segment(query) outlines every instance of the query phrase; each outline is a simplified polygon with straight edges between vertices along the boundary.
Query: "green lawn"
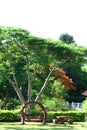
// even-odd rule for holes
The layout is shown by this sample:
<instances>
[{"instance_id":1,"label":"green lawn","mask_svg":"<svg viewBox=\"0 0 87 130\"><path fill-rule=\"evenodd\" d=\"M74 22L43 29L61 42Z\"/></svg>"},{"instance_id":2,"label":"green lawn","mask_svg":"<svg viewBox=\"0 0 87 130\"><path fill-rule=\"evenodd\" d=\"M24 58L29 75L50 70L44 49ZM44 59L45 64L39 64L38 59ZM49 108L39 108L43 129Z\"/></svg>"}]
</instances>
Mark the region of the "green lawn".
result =
<instances>
[{"instance_id":1,"label":"green lawn","mask_svg":"<svg viewBox=\"0 0 87 130\"><path fill-rule=\"evenodd\" d=\"M36 123L30 122L32 123L27 123L24 125L20 125L19 121L18 123L6 123L0 122L0 130L33 130L31 129L36 130L86 130L87 128L87 122L85 122L81 123L83 122L75 123L72 125L67 124L69 123L62 124L58 124L48 123L44 125L43 125L40 123Z\"/></svg>"}]
</instances>

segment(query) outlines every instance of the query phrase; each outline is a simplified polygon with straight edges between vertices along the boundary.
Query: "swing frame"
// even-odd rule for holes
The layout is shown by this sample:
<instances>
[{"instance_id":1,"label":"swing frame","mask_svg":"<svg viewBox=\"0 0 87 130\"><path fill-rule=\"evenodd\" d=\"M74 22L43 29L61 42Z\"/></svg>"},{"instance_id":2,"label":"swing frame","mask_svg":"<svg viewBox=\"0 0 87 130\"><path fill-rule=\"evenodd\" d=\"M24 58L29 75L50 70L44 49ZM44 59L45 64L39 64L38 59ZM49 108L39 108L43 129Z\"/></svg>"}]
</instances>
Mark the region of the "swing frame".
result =
<instances>
[{"instance_id":1,"label":"swing frame","mask_svg":"<svg viewBox=\"0 0 87 130\"><path fill-rule=\"evenodd\" d=\"M26 109L29 104L34 104L39 106L44 113L43 119L40 118L40 116L32 116L34 117L30 116L32 117L27 117L27 121L42 121L43 124L47 123L46 122L47 117L47 113L45 107L41 104L43 103L37 102L29 102L25 103L22 109L20 114L21 120L21 124L25 124L26 119L25 118L25 114L26 116L25 111L25 107Z\"/></svg>"}]
</instances>

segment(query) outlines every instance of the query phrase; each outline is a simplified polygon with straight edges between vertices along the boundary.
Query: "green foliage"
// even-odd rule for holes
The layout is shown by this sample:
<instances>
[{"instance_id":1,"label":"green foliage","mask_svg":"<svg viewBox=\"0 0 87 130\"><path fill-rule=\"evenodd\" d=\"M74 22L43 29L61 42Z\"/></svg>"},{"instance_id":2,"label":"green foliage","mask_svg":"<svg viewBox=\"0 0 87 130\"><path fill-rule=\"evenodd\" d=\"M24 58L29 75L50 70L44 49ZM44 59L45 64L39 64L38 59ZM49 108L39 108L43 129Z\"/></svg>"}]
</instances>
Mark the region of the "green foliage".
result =
<instances>
[{"instance_id":1,"label":"green foliage","mask_svg":"<svg viewBox=\"0 0 87 130\"><path fill-rule=\"evenodd\" d=\"M7 98L3 100L0 100L0 109L9 110L13 110L17 108L17 107L21 105L20 101L15 98L14 99L12 98Z\"/></svg>"},{"instance_id":2,"label":"green foliage","mask_svg":"<svg viewBox=\"0 0 87 130\"><path fill-rule=\"evenodd\" d=\"M75 42L73 36L72 36L67 33L63 33L65 34L61 34L59 38L59 39L65 43L70 44Z\"/></svg>"},{"instance_id":3,"label":"green foliage","mask_svg":"<svg viewBox=\"0 0 87 130\"><path fill-rule=\"evenodd\" d=\"M1 31L0 48L0 60L3 62L0 62L0 74L2 75L3 79L4 77L8 79L9 77L14 83L15 79L14 81L14 74L15 76L16 81L18 81L18 85L21 86L22 92L24 92L24 96L27 100L27 93L26 95L27 89L28 78L27 74L29 73L30 78L32 81L32 86L36 87L34 86L36 85L35 82L36 82L38 87L37 87L38 89L36 90L40 90L41 87L44 82L49 70L49 68L48 64L54 59L51 53L47 53L49 52L47 48L48 47L46 44L44 39L38 38L32 36L25 30L17 28L7 27L1 27ZM38 78L39 76L39 80L37 80ZM2 79L1 82L3 82ZM2 90L3 92L3 87ZM1 84L2 86L2 83Z\"/></svg>"},{"instance_id":4,"label":"green foliage","mask_svg":"<svg viewBox=\"0 0 87 130\"><path fill-rule=\"evenodd\" d=\"M47 111L50 111L58 109L56 108L57 106L56 102L52 99L53 100L46 99L44 103L44 105Z\"/></svg>"},{"instance_id":5,"label":"green foliage","mask_svg":"<svg viewBox=\"0 0 87 130\"><path fill-rule=\"evenodd\" d=\"M12 110L8 111L10 110L0 110L0 121L8 122L13 121L19 121L20 119L19 112L20 114L19 110L10 111Z\"/></svg>"},{"instance_id":6,"label":"green foliage","mask_svg":"<svg viewBox=\"0 0 87 130\"><path fill-rule=\"evenodd\" d=\"M54 90L53 93L60 96L61 98L65 98L67 95L67 91L65 87L59 82L58 81L54 81L54 83L52 85L52 90ZM62 94L62 95L61 96L61 94Z\"/></svg>"},{"instance_id":7,"label":"green foliage","mask_svg":"<svg viewBox=\"0 0 87 130\"><path fill-rule=\"evenodd\" d=\"M32 104L30 104L26 107L25 112L28 116L43 116L43 112L39 105L36 104L36 105L32 107L32 106ZM31 110L30 107L31 107L33 108Z\"/></svg>"},{"instance_id":8,"label":"green foliage","mask_svg":"<svg viewBox=\"0 0 87 130\"><path fill-rule=\"evenodd\" d=\"M78 120L80 122L85 121L85 112L77 111L64 111L66 112L62 111L56 112L51 111L49 112L48 113L48 121L51 122L52 122L52 120L56 118L58 116L67 116L67 119L72 119L72 120L77 122Z\"/></svg>"},{"instance_id":9,"label":"green foliage","mask_svg":"<svg viewBox=\"0 0 87 130\"><path fill-rule=\"evenodd\" d=\"M71 47L73 51L74 48L74 53L77 52L79 53L75 55L73 53L73 57L72 58L68 58L65 63L66 64L62 65L63 69L65 70L67 75L72 79L73 83L73 84L76 88L76 93L74 90L73 93L72 95L74 95L74 92L76 96L80 96L82 92L86 90L87 88L87 84L86 86L87 82L87 73L85 68L84 70L85 65L87 62L86 58L84 57L87 57L86 53L85 52L87 49L87 48L76 46L75 48L75 46L70 44L69 47L70 45L70 49Z\"/></svg>"},{"instance_id":10,"label":"green foliage","mask_svg":"<svg viewBox=\"0 0 87 130\"><path fill-rule=\"evenodd\" d=\"M82 70L85 72L87 72L87 64L85 64L82 66Z\"/></svg>"},{"instance_id":11,"label":"green foliage","mask_svg":"<svg viewBox=\"0 0 87 130\"><path fill-rule=\"evenodd\" d=\"M46 98L43 102L43 104L47 111L56 111L60 110L59 111L61 110L66 111L64 110L68 110L68 108L66 102L66 101L56 98L51 98L53 99L49 98ZM61 102L62 102L62 103L61 104Z\"/></svg>"},{"instance_id":12,"label":"green foliage","mask_svg":"<svg viewBox=\"0 0 87 130\"><path fill-rule=\"evenodd\" d=\"M72 120L77 122L78 120L80 122L85 121L85 112L83 111L84 112L78 111L59 111L53 112L55 111L49 111L48 113L47 122L52 122L52 120L56 118L58 116L67 116L67 119L72 119ZM21 120L20 119L20 111L18 110L10 111L12 110L8 111L10 110L0 110L0 121L2 121L6 122L7 121L8 122L13 121L13 122ZM39 114L38 112L39 116L41 113L41 116L43 116L41 112L39 110ZM35 116L35 113L34 114Z\"/></svg>"},{"instance_id":13,"label":"green foliage","mask_svg":"<svg viewBox=\"0 0 87 130\"><path fill-rule=\"evenodd\" d=\"M85 100L82 102L82 106L83 110L86 110L87 112L87 100Z\"/></svg>"},{"instance_id":14,"label":"green foliage","mask_svg":"<svg viewBox=\"0 0 87 130\"><path fill-rule=\"evenodd\" d=\"M84 101L85 100L85 96L74 93L76 92L71 93L69 90L69 95L66 99L67 101L72 102L80 102L80 103ZM76 94L76 95L75 96L75 94Z\"/></svg>"},{"instance_id":15,"label":"green foliage","mask_svg":"<svg viewBox=\"0 0 87 130\"><path fill-rule=\"evenodd\" d=\"M7 76L14 81L13 78L13 70L16 78L25 98L27 99L27 84L28 82L26 65L28 65L29 73L32 83L32 99L34 100L36 96L44 82L46 77L49 72L49 63L58 64L58 66L60 62L60 67L64 69L67 73L73 80L75 87L77 87L76 93L80 95L83 90L87 89L87 74L86 69L82 69L82 65L87 63L87 59L86 61L87 53L87 48L76 46L78 45L72 44L71 45L71 41L73 43L74 42L73 37L68 34L64 34L66 42L56 41L54 41L50 39L45 39L37 37L32 36L28 31L23 29L12 27L0 27L0 76L0 98L2 99L10 97L16 97L16 94L6 78ZM54 89L59 91L57 85L57 84L50 83L50 84ZM15 107L9 103L7 107L10 109L9 107L10 105L13 109ZM48 92L51 90L48 84ZM52 83L52 80L48 81ZM53 106L55 106L55 103L53 103ZM61 92L65 92L63 94L67 92L63 91ZM73 94L75 93L73 90Z\"/></svg>"}]
</instances>

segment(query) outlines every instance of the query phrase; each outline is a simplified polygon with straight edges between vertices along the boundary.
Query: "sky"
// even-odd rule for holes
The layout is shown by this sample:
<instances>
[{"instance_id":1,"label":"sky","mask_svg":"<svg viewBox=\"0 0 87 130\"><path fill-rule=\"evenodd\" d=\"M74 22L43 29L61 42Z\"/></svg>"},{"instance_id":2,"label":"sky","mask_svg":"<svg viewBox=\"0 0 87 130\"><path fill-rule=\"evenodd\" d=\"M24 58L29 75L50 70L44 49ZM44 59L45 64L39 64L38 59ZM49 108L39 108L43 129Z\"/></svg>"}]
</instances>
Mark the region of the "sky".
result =
<instances>
[{"instance_id":1,"label":"sky","mask_svg":"<svg viewBox=\"0 0 87 130\"><path fill-rule=\"evenodd\" d=\"M77 44L83 46L87 47L87 0L0 0L0 26L11 26L20 27L24 29L27 29L32 35L39 36L45 38L51 38L55 40L57 40L62 33L68 33L68 34L73 36Z\"/></svg>"}]
</instances>

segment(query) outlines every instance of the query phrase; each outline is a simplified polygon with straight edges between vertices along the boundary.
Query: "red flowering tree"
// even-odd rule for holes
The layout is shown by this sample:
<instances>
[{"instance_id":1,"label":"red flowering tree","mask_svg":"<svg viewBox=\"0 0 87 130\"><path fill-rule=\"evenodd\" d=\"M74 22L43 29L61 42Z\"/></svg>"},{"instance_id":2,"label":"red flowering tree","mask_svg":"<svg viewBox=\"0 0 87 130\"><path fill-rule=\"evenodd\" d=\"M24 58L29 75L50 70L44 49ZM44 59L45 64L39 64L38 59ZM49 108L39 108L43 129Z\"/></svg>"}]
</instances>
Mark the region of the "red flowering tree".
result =
<instances>
[{"instance_id":1,"label":"red flowering tree","mask_svg":"<svg viewBox=\"0 0 87 130\"><path fill-rule=\"evenodd\" d=\"M54 77L55 75L56 80L62 84L62 86L63 84L67 91L68 90L72 89L76 90L76 87L73 86L73 82L72 79L67 76L65 71L64 70L60 68L56 68L53 72L54 73L52 73Z\"/></svg>"}]
</instances>

